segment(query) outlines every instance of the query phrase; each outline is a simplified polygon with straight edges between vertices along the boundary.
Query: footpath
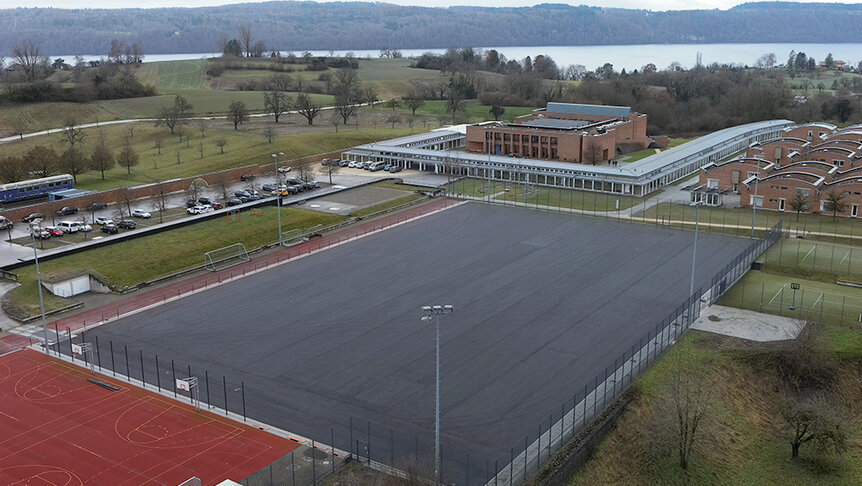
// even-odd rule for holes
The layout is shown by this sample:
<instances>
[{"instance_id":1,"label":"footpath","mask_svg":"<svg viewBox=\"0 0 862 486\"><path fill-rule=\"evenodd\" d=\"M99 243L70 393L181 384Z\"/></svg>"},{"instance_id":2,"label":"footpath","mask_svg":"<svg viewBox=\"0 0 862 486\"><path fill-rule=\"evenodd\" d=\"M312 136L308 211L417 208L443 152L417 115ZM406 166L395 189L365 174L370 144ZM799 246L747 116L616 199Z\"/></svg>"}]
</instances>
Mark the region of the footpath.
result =
<instances>
[{"instance_id":1,"label":"footpath","mask_svg":"<svg viewBox=\"0 0 862 486\"><path fill-rule=\"evenodd\" d=\"M294 246L283 248L257 256L250 261L218 271L195 275L152 290L137 291L122 300L47 321L49 342L54 342L58 334L74 334L181 298L239 279L354 240L461 205L467 202L448 198L438 198L427 203L365 222L343 228ZM8 330L10 334L0 339L0 356L42 341L44 336L40 320Z\"/></svg>"}]
</instances>

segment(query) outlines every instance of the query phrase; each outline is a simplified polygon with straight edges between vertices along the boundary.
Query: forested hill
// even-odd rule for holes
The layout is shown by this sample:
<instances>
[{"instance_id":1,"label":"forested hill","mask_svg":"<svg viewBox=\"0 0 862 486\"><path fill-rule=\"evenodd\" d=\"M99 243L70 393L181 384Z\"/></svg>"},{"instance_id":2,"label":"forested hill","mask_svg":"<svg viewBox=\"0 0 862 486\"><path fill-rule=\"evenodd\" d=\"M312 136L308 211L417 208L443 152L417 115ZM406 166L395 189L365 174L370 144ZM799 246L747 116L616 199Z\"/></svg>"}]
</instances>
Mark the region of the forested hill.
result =
<instances>
[{"instance_id":1,"label":"forested hill","mask_svg":"<svg viewBox=\"0 0 862 486\"><path fill-rule=\"evenodd\" d=\"M213 52L219 48L221 38L237 38L240 24L249 24L255 41L263 41L268 49L297 51L319 49L442 48L453 46L512 46L674 43L862 42L862 5L775 2L743 4L728 10L696 10L659 12L550 4L521 8L454 7L450 8L405 7L382 3L360 3L266 2L215 7L99 10L77 10L26 8L0 10L0 56L8 55L12 47L23 40L32 40L42 45L43 51L56 54L98 54L106 52L112 39L141 43L148 54L166 53Z\"/></svg>"}]
</instances>

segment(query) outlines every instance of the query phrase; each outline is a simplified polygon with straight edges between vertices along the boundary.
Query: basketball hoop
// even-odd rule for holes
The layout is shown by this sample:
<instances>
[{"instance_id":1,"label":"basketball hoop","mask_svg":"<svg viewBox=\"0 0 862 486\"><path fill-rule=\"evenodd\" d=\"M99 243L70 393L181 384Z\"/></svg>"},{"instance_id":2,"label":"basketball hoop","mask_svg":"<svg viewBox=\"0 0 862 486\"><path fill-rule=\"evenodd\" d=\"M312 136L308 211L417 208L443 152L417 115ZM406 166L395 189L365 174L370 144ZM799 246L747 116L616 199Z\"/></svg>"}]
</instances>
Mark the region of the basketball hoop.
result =
<instances>
[{"instance_id":1,"label":"basketball hoop","mask_svg":"<svg viewBox=\"0 0 862 486\"><path fill-rule=\"evenodd\" d=\"M176 387L178 391L189 391L190 401L197 411L200 411L199 389L198 384L198 380L196 376L192 376L184 379L176 379Z\"/></svg>"},{"instance_id":2,"label":"basketball hoop","mask_svg":"<svg viewBox=\"0 0 862 486\"><path fill-rule=\"evenodd\" d=\"M77 344L71 344L72 355L78 355L82 356L87 366L90 370L91 374L94 374L94 367L95 365L93 357L93 350L92 343L88 343L84 342L79 345Z\"/></svg>"}]
</instances>

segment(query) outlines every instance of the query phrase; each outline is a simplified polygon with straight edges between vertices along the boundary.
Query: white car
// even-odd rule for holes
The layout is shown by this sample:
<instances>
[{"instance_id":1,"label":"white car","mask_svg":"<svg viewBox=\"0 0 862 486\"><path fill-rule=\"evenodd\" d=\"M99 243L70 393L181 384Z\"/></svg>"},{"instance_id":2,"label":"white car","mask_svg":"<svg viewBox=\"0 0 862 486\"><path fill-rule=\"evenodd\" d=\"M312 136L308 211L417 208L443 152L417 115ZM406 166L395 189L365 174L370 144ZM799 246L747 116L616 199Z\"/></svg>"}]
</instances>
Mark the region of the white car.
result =
<instances>
[{"instance_id":1,"label":"white car","mask_svg":"<svg viewBox=\"0 0 862 486\"><path fill-rule=\"evenodd\" d=\"M78 228L79 231L86 232L92 231L92 226L90 225L82 222Z\"/></svg>"},{"instance_id":2,"label":"white car","mask_svg":"<svg viewBox=\"0 0 862 486\"><path fill-rule=\"evenodd\" d=\"M348 165L349 168L356 168L358 163L361 167L361 162L351 161Z\"/></svg>"},{"instance_id":3,"label":"white car","mask_svg":"<svg viewBox=\"0 0 862 486\"><path fill-rule=\"evenodd\" d=\"M113 221L111 218L105 217L98 217L96 218L95 219L95 223L101 226L111 225L115 223Z\"/></svg>"},{"instance_id":4,"label":"white car","mask_svg":"<svg viewBox=\"0 0 862 486\"><path fill-rule=\"evenodd\" d=\"M143 210L137 209L132 211L132 217L147 219L151 217L151 213Z\"/></svg>"},{"instance_id":5,"label":"white car","mask_svg":"<svg viewBox=\"0 0 862 486\"><path fill-rule=\"evenodd\" d=\"M187 213L192 215L201 214L211 211L213 211L213 207L206 205L197 205L187 209Z\"/></svg>"},{"instance_id":6,"label":"white car","mask_svg":"<svg viewBox=\"0 0 862 486\"><path fill-rule=\"evenodd\" d=\"M290 172L291 168L291 167L284 165L286 166L281 166L278 168L278 172L283 173L285 173Z\"/></svg>"}]
</instances>

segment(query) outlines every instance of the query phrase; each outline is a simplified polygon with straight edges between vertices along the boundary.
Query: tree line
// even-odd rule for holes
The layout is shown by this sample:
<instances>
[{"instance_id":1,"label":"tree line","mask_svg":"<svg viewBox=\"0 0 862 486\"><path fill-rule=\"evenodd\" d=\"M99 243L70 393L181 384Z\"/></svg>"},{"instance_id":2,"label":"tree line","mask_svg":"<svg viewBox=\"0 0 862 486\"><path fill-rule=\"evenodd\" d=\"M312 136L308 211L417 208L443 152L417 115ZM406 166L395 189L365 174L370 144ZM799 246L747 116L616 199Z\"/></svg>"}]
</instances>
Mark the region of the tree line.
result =
<instances>
[{"instance_id":1,"label":"tree line","mask_svg":"<svg viewBox=\"0 0 862 486\"><path fill-rule=\"evenodd\" d=\"M268 39L269 46L258 46L256 41L246 44L241 36L233 36L244 54L262 52L267 49L300 51L306 49L444 48L455 45L513 46L518 45L608 45L690 43L812 43L843 42L862 38L862 6L820 3L793 4L793 8L784 8L779 2L751 3L724 10L647 11L640 9L626 9L546 4L523 8L495 8L473 7L432 8L364 2L321 3L303 2L268 2L182 9L168 8L144 9L83 9L79 10L28 8L0 10L0 52L8 52L22 37L40 41L50 53L97 53L121 32L127 45L135 38L155 53L211 52L220 39L235 31L237 21L253 25L261 39Z\"/></svg>"}]
</instances>

